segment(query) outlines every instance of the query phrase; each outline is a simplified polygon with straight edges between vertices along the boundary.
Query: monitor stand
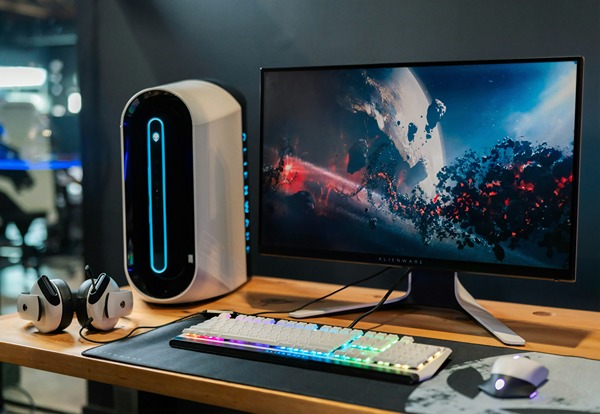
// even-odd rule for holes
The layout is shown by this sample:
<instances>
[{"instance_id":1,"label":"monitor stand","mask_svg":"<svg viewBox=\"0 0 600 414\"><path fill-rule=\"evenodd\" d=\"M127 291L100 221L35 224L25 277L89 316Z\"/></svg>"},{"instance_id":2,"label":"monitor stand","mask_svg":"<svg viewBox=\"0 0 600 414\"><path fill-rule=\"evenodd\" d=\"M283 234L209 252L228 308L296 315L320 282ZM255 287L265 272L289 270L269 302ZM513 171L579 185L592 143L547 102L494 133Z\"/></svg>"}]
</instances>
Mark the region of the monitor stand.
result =
<instances>
[{"instance_id":1,"label":"monitor stand","mask_svg":"<svg viewBox=\"0 0 600 414\"><path fill-rule=\"evenodd\" d=\"M408 289L403 296L387 300L385 306L411 305L449 308L461 311L473 318L492 334L505 344L522 346L526 341L497 319L476 302L469 292L463 287L459 280L456 272L439 272L419 270L413 271L408 275ZM289 317L304 318L352 311L376 306L376 302L369 304L358 304L320 309L313 309L301 310L289 313Z\"/></svg>"}]
</instances>

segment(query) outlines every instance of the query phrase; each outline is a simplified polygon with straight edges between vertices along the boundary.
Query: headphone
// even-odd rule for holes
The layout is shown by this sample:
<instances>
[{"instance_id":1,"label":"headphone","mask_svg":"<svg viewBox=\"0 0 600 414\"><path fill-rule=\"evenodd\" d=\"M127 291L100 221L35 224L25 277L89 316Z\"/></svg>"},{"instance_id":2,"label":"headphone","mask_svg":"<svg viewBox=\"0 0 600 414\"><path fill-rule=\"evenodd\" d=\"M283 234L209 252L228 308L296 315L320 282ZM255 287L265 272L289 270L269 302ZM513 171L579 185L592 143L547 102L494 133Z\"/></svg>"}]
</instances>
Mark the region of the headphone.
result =
<instances>
[{"instance_id":1,"label":"headphone","mask_svg":"<svg viewBox=\"0 0 600 414\"><path fill-rule=\"evenodd\" d=\"M17 299L17 309L19 316L23 319L31 321L40 333L49 333L62 331L69 326L75 313L81 326L95 329L101 331L108 331L114 328L119 318L131 314L133 307L133 296L131 291L125 290L120 290L116 282L105 273L103 273L97 278L92 277L84 281L76 292L72 292L66 282L60 279L50 279L45 275L41 276L32 287L30 292L20 294ZM91 273L86 265L86 274Z\"/></svg>"}]
</instances>

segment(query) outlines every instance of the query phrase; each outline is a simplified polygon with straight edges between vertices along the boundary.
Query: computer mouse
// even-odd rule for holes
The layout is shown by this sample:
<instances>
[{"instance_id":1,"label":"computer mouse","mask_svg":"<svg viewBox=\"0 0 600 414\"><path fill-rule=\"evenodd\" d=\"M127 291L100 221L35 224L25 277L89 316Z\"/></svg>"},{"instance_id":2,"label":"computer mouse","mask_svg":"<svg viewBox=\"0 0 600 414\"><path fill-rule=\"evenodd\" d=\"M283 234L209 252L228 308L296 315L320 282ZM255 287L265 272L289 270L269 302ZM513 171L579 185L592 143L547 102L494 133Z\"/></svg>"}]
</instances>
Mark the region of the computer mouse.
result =
<instances>
[{"instance_id":1,"label":"computer mouse","mask_svg":"<svg viewBox=\"0 0 600 414\"><path fill-rule=\"evenodd\" d=\"M519 355L510 355L500 357L495 361L491 369L491 377L478 387L489 395L499 398L524 398L522 397L534 398L537 394L538 387L544 383L547 379L549 371L545 366L525 356Z\"/></svg>"}]
</instances>

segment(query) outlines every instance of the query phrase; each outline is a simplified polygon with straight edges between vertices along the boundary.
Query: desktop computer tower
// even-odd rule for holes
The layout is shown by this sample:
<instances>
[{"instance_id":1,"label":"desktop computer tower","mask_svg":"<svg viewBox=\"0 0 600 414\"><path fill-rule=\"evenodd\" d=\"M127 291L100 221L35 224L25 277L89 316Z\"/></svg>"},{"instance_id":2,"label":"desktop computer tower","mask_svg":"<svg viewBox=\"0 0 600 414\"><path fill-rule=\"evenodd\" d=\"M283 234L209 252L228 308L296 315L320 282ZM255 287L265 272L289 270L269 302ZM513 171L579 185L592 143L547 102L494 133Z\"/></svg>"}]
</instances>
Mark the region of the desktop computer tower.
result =
<instances>
[{"instance_id":1,"label":"desktop computer tower","mask_svg":"<svg viewBox=\"0 0 600 414\"><path fill-rule=\"evenodd\" d=\"M193 302L223 295L237 288L247 280L245 211L244 206L244 179L241 106L225 89L211 82L188 80L143 90L133 96L127 103L121 116L121 136L124 255L126 277L133 288L148 302L168 304Z\"/></svg>"}]
</instances>

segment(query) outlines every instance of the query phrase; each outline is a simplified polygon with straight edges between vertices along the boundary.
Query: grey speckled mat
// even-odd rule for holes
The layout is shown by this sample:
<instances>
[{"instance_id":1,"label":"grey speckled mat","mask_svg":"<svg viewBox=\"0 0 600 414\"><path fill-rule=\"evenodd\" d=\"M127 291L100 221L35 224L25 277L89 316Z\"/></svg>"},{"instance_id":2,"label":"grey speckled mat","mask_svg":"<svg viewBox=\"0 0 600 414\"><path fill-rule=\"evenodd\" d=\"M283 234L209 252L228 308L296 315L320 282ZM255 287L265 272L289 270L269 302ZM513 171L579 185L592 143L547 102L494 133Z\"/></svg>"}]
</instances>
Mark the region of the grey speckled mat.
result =
<instances>
[{"instance_id":1,"label":"grey speckled mat","mask_svg":"<svg viewBox=\"0 0 600 414\"><path fill-rule=\"evenodd\" d=\"M553 406L561 412L592 412L600 406L600 402L589 401L586 405L587 394L593 395L593 390L583 395L579 386L577 398L567 396L566 403L558 403L566 398L561 394L543 398L546 390L560 391L561 384L552 387L554 370L562 366L561 372L572 371L569 364L576 363L579 376L583 372L595 373L600 372L600 362L584 359L535 354L539 358L552 363L550 379L540 390L540 396L533 400L498 400L479 392L477 385L489 376L489 369L496 356L518 352L512 349L477 345L415 337L417 341L450 347L453 351L447 364L435 377L420 384L410 385L368 379L309 369L203 353L169 347L169 341L180 333L183 328L200 322L204 317L198 316L193 318L156 329L125 340L92 348L84 352L85 356L237 383L376 408L398 411L439 413L441 409L446 412L450 405L471 407L464 412L481 412L489 409L493 412L521 413L554 412ZM587 381L588 389L596 381ZM566 405L571 404L570 409L565 411Z\"/></svg>"}]
</instances>

